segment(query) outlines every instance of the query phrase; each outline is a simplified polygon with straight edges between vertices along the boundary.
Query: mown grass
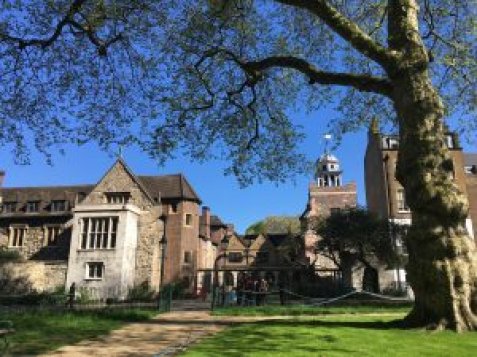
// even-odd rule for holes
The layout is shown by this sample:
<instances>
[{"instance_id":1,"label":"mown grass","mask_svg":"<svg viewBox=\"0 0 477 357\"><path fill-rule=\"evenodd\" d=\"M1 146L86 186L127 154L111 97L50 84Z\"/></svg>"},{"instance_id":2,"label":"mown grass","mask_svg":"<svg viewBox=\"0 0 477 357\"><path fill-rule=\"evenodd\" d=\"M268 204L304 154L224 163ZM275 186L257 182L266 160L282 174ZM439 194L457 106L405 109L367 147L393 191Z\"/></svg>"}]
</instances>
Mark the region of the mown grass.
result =
<instances>
[{"instance_id":1,"label":"mown grass","mask_svg":"<svg viewBox=\"0 0 477 357\"><path fill-rule=\"evenodd\" d=\"M397 316L375 316L345 315L338 314L317 317L297 318L235 325L209 338L190 348L182 355L189 357L212 356L226 356L230 357L241 356L285 356L289 357L302 356L325 357L342 356L367 356L406 357L419 356L448 357L475 356L477 349L477 333L432 332L423 330L408 330L400 329L396 323Z\"/></svg>"},{"instance_id":2,"label":"mown grass","mask_svg":"<svg viewBox=\"0 0 477 357\"><path fill-rule=\"evenodd\" d=\"M408 313L412 306L411 304L392 305L367 305L342 306L332 306L316 307L304 305L274 306L244 307L234 307L220 308L213 311L213 314L219 316L298 316L303 315L310 316L314 316L334 314L350 314L389 313L403 313L401 314Z\"/></svg>"},{"instance_id":3,"label":"mown grass","mask_svg":"<svg viewBox=\"0 0 477 357\"><path fill-rule=\"evenodd\" d=\"M158 311L137 309L129 310L106 310L96 311L64 312L35 311L12 313L0 313L0 320L12 320L16 333L9 337L10 344L7 353L15 355L35 355L53 350L62 346L72 344L85 339L92 339L118 328L125 323L143 321L148 319L157 314ZM0 356L1 352L2 345L0 346Z\"/></svg>"}]
</instances>

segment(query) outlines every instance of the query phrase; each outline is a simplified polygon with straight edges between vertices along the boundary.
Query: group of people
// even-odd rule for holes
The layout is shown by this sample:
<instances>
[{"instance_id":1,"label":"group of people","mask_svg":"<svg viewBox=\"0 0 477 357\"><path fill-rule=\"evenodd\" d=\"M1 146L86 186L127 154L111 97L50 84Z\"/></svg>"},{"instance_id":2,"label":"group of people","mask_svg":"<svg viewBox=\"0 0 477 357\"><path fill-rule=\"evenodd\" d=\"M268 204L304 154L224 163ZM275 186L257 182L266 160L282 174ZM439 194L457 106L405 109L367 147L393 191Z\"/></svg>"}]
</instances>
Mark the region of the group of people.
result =
<instances>
[{"instance_id":1,"label":"group of people","mask_svg":"<svg viewBox=\"0 0 477 357\"><path fill-rule=\"evenodd\" d=\"M253 277L249 275L246 275L237 281L237 305L242 306L246 306L253 305L260 306L265 304L267 295L269 288L270 284L265 278Z\"/></svg>"}]
</instances>

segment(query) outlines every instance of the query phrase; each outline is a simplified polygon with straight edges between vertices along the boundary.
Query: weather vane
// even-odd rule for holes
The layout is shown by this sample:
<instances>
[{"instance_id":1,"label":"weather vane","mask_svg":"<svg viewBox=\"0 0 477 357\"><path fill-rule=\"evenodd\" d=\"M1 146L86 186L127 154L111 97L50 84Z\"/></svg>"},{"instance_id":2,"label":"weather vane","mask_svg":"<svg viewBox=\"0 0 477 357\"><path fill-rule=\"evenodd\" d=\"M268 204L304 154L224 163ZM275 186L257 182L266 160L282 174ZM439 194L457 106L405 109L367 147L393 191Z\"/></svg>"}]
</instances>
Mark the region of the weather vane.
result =
<instances>
[{"instance_id":1,"label":"weather vane","mask_svg":"<svg viewBox=\"0 0 477 357\"><path fill-rule=\"evenodd\" d=\"M124 146L123 144L119 144L118 147L117 158L119 159L123 159L123 146Z\"/></svg>"},{"instance_id":2,"label":"weather vane","mask_svg":"<svg viewBox=\"0 0 477 357\"><path fill-rule=\"evenodd\" d=\"M329 133L327 133L323 135L323 137L325 141L325 144L324 151L326 155L328 152L328 145L332 138L332 135Z\"/></svg>"}]
</instances>

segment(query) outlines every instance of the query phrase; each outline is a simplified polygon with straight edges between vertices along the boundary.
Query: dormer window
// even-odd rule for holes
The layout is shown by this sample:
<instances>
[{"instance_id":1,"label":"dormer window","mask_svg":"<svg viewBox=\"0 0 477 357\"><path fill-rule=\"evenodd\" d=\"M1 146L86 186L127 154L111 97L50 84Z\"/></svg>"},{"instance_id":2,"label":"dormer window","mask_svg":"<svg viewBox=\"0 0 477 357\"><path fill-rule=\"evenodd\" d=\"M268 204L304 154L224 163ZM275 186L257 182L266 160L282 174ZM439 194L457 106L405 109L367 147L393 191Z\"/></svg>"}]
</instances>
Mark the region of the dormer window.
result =
<instances>
[{"instance_id":1,"label":"dormer window","mask_svg":"<svg viewBox=\"0 0 477 357\"><path fill-rule=\"evenodd\" d=\"M112 193L106 193L107 200L108 204L126 204L128 203L131 196L132 195L128 192L116 192Z\"/></svg>"},{"instance_id":2,"label":"dormer window","mask_svg":"<svg viewBox=\"0 0 477 357\"><path fill-rule=\"evenodd\" d=\"M17 203L15 202L4 202L2 206L2 213L11 213L15 212L17 207Z\"/></svg>"},{"instance_id":3,"label":"dormer window","mask_svg":"<svg viewBox=\"0 0 477 357\"><path fill-rule=\"evenodd\" d=\"M78 192L76 198L77 198L77 202L79 203L83 201L86 197L87 196L85 192Z\"/></svg>"},{"instance_id":4,"label":"dormer window","mask_svg":"<svg viewBox=\"0 0 477 357\"><path fill-rule=\"evenodd\" d=\"M53 200L51 204L51 211L54 212L59 212L66 211L66 201L64 200Z\"/></svg>"},{"instance_id":5,"label":"dormer window","mask_svg":"<svg viewBox=\"0 0 477 357\"><path fill-rule=\"evenodd\" d=\"M28 201L26 205L26 212L30 213L37 212L39 211L40 201Z\"/></svg>"}]
</instances>

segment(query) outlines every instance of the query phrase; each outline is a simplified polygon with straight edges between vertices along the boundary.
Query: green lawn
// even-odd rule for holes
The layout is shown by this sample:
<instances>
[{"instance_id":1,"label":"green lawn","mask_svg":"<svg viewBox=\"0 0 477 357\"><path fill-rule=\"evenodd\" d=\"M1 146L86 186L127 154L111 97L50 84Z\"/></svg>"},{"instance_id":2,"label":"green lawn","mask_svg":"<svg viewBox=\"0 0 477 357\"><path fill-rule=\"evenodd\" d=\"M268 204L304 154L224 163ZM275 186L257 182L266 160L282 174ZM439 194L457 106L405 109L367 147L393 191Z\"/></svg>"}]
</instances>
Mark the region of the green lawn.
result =
<instances>
[{"instance_id":1,"label":"green lawn","mask_svg":"<svg viewBox=\"0 0 477 357\"><path fill-rule=\"evenodd\" d=\"M310 316L314 316L334 314L352 314L375 313L406 313L410 310L412 305L408 304L396 305L374 305L335 306L321 307L316 307L304 305L274 306L244 307L236 307L220 308L213 311L213 314L219 316L298 316L303 315Z\"/></svg>"},{"instance_id":2,"label":"green lawn","mask_svg":"<svg viewBox=\"0 0 477 357\"><path fill-rule=\"evenodd\" d=\"M240 356L305 356L310 357L329 356L400 356L404 357L415 356L440 356L444 357L477 356L477 333L458 334L451 332L433 332L421 330L403 330L396 327L395 320L405 315L386 315L377 316L361 315L346 315L338 314L310 317L295 317L290 320L258 322L233 326L194 346L183 355L188 357L209 356L225 356L229 357Z\"/></svg>"},{"instance_id":3,"label":"green lawn","mask_svg":"<svg viewBox=\"0 0 477 357\"><path fill-rule=\"evenodd\" d=\"M16 333L9 337L10 343L9 353L16 355L34 355L53 350L61 346L71 344L86 339L91 339L117 328L126 323L146 320L157 314L158 311L133 309L135 310L124 310L88 312L70 312L66 313L58 312L40 312L42 311L15 313L0 313L0 320L9 320L13 321ZM3 345L0 341L0 356Z\"/></svg>"}]
</instances>

